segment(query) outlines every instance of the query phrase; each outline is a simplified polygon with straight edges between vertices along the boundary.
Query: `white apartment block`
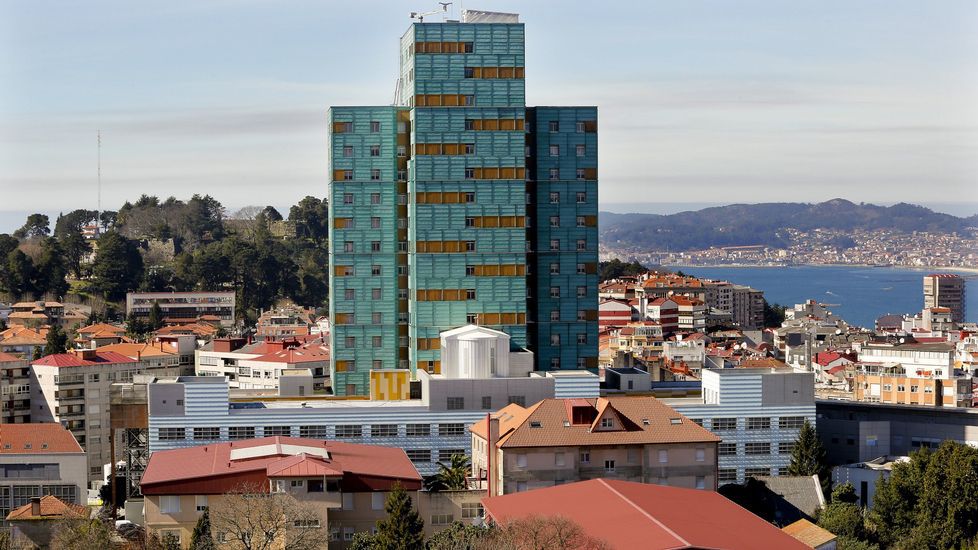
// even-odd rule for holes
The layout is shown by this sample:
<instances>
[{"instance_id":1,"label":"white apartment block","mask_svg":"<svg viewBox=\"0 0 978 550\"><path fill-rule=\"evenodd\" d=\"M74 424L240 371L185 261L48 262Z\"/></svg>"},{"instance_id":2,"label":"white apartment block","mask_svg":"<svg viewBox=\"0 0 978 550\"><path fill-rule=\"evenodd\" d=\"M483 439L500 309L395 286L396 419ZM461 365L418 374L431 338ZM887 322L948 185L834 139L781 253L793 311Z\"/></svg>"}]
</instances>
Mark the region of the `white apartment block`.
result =
<instances>
[{"instance_id":1,"label":"white apartment block","mask_svg":"<svg viewBox=\"0 0 978 550\"><path fill-rule=\"evenodd\" d=\"M309 369L315 379L313 390L317 391L324 390L329 383L331 362L329 350L321 341L317 340L303 344L281 340L256 343L234 348L236 339L214 339L211 350L196 350L195 370L196 376L218 376L224 378L231 388L238 389L273 390L278 388L283 371L296 368Z\"/></svg>"},{"instance_id":2,"label":"white apartment block","mask_svg":"<svg viewBox=\"0 0 978 550\"><path fill-rule=\"evenodd\" d=\"M723 438L718 447L718 484L743 483L747 476L785 474L790 461L790 454L805 419L814 426L816 420L813 373L795 373L791 369L755 368L726 368L722 369L703 369L702 374L702 398L663 399L670 407Z\"/></svg>"},{"instance_id":3,"label":"white apartment block","mask_svg":"<svg viewBox=\"0 0 978 550\"><path fill-rule=\"evenodd\" d=\"M954 370L956 349L954 345L942 343L884 344L871 343L857 346L859 364L887 366L901 365L906 376L913 378L924 378L949 379L956 377Z\"/></svg>"},{"instance_id":4,"label":"white apartment block","mask_svg":"<svg viewBox=\"0 0 978 550\"><path fill-rule=\"evenodd\" d=\"M78 350L72 353L48 355L32 363L30 376L31 392L31 422L58 422L72 433L80 445L85 449L88 460L88 481L103 481L103 466L111 462L109 437L110 429L110 385L115 382L131 382L135 374L149 373L162 376L179 374L179 367L151 369L145 365L119 353L96 350Z\"/></svg>"}]
</instances>

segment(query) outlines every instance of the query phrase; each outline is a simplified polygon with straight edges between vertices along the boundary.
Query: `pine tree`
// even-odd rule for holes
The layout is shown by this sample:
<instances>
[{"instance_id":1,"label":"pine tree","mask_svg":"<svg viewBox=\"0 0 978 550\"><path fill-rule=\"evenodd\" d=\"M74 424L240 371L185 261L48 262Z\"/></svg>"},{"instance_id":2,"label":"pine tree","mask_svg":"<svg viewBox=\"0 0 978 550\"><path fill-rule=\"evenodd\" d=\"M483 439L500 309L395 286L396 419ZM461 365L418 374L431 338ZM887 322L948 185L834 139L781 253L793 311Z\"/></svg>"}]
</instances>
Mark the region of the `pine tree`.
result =
<instances>
[{"instance_id":1,"label":"pine tree","mask_svg":"<svg viewBox=\"0 0 978 550\"><path fill-rule=\"evenodd\" d=\"M149 312L148 323L148 329L151 331L156 331L163 327L164 323L163 318L163 312L158 302L154 300L153 304Z\"/></svg>"},{"instance_id":2,"label":"pine tree","mask_svg":"<svg viewBox=\"0 0 978 550\"><path fill-rule=\"evenodd\" d=\"M423 521L415 508L410 497L399 483L395 483L385 502L386 518L377 522L378 529L375 540L376 548L386 550L420 550L424 548Z\"/></svg>"},{"instance_id":3,"label":"pine tree","mask_svg":"<svg viewBox=\"0 0 978 550\"><path fill-rule=\"evenodd\" d=\"M806 420L795 443L788 469L788 474L794 476L807 476L818 475L824 494L829 494L831 489L831 472L827 463L826 451L818 437L815 428Z\"/></svg>"},{"instance_id":4,"label":"pine tree","mask_svg":"<svg viewBox=\"0 0 978 550\"><path fill-rule=\"evenodd\" d=\"M67 349L68 339L66 334L57 323L51 326L48 332L44 349L44 355L48 355L65 353Z\"/></svg>"},{"instance_id":5,"label":"pine tree","mask_svg":"<svg viewBox=\"0 0 978 550\"><path fill-rule=\"evenodd\" d=\"M205 510L198 520L193 531L190 544L190 550L214 550L216 546L211 533L209 510Z\"/></svg>"}]
</instances>

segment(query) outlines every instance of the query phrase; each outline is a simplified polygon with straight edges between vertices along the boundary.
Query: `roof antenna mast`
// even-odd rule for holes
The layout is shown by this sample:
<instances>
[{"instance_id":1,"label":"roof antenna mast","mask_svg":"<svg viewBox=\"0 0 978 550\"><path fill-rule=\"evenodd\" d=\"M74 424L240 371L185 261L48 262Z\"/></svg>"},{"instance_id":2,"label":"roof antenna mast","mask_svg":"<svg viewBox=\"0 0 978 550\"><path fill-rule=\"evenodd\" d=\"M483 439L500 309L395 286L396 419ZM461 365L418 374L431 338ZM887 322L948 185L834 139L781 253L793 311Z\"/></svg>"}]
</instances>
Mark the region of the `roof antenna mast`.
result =
<instances>
[{"instance_id":1,"label":"roof antenna mast","mask_svg":"<svg viewBox=\"0 0 978 550\"><path fill-rule=\"evenodd\" d=\"M432 15L436 15L440 13L448 13L448 7L454 3L452 2L437 2L441 5L441 10L436 10L428 12L410 12L410 18L417 19L419 23L423 23L424 17Z\"/></svg>"},{"instance_id":2,"label":"roof antenna mast","mask_svg":"<svg viewBox=\"0 0 978 550\"><path fill-rule=\"evenodd\" d=\"M101 143L100 128L97 132L97 210L95 222L96 228L98 227L101 210L101 192L102 188L101 183Z\"/></svg>"}]
</instances>

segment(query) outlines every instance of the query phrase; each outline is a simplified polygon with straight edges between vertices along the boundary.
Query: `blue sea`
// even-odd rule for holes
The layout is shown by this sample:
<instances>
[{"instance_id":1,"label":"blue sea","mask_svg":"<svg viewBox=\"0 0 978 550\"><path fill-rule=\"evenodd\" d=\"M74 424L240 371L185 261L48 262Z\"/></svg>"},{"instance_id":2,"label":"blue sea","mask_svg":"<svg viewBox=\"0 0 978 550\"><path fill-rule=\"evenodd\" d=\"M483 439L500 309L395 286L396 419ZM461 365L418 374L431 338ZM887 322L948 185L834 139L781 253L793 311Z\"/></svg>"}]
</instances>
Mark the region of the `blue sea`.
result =
<instances>
[{"instance_id":1,"label":"blue sea","mask_svg":"<svg viewBox=\"0 0 978 550\"><path fill-rule=\"evenodd\" d=\"M763 290L768 302L791 306L809 299L814 299L824 303L839 304L828 308L849 323L866 327L873 327L875 319L884 314L919 313L923 306L922 276L935 271L884 267L816 266L792 267L676 267L685 273L699 277L725 280ZM967 306L966 317L968 321L978 321L978 274L960 272L966 279ZM942 272L955 272L952 270L938 270Z\"/></svg>"}]
</instances>

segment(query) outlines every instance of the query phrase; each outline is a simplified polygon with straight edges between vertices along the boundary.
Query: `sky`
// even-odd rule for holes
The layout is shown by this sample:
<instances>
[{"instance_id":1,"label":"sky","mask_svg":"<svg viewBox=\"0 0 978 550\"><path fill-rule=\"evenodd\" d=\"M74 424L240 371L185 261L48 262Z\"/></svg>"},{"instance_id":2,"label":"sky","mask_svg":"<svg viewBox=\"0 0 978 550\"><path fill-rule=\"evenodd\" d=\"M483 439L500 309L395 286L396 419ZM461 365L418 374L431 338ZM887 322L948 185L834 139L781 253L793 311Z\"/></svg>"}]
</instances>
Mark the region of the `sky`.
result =
<instances>
[{"instance_id":1,"label":"sky","mask_svg":"<svg viewBox=\"0 0 978 550\"><path fill-rule=\"evenodd\" d=\"M755 0L525 1L469 0L466 8L520 13L525 25L528 105L597 104L599 111L600 199L602 206L624 211L636 205L827 200L835 197L886 204L902 201L947 204L959 214L978 211L978 2L971 0L929 2L898 0ZM436 1L356 1L172 0L167 2L0 0L0 231L4 213L54 212L97 207L97 130L102 134L102 205L109 210L144 193L183 198L208 192L231 209L258 204L285 208L307 195L326 196L327 178L325 110L331 105L392 103L400 37L410 24L408 12L434 9Z\"/></svg>"}]
</instances>

